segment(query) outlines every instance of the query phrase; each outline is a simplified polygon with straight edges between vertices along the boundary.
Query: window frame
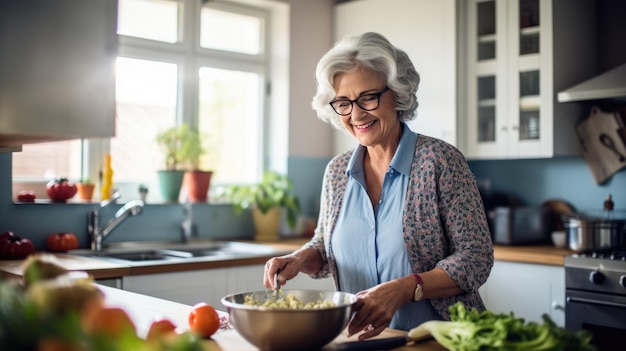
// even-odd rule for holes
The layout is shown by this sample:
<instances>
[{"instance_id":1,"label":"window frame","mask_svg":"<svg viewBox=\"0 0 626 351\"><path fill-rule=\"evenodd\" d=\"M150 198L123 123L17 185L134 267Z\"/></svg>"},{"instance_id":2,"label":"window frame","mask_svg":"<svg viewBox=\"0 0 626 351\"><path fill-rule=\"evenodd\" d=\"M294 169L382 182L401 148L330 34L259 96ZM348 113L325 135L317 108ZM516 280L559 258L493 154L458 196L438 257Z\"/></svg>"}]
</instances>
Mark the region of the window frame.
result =
<instances>
[{"instance_id":1,"label":"window frame","mask_svg":"<svg viewBox=\"0 0 626 351\"><path fill-rule=\"evenodd\" d=\"M197 125L199 109L199 68L204 67L244 71L259 74L264 86L260 87L261 115L260 145L257 156L263 160L256 176L259 180L263 171L276 164L276 160L268 156L270 150L276 149L276 142L270 135L276 135L269 127L272 118L271 107L273 103L270 93L271 68L274 63L269 54L273 48L270 33L276 28L271 22L273 8L256 7L234 1L216 3L197 0L165 0L177 3L179 7L179 40L175 43L170 43L118 34L118 57L153 60L177 64L179 69L176 123L186 122L193 126ZM262 20L261 53L255 55L204 48L200 44L201 9L206 6L223 11L255 16ZM82 148L81 178L98 179L101 166L104 160L104 155L110 151L110 138L81 139ZM139 183L132 181L116 180L116 187L122 194L129 193L125 198L132 198ZM25 179L13 179L14 183L22 183ZM228 184L219 184L212 182L215 186L223 186Z\"/></svg>"},{"instance_id":2,"label":"window frame","mask_svg":"<svg viewBox=\"0 0 626 351\"><path fill-rule=\"evenodd\" d=\"M166 0L178 3L182 10L179 14L179 43L168 43L118 34L118 57L161 61L178 65L178 89L176 123L187 123L192 126L197 126L199 109L199 69L203 67L243 71L259 74L265 86L262 92L260 112L262 129L258 155L263 161L254 178L259 180L264 169L268 168L267 159L268 148L270 105L268 84L269 80L270 63L267 54L269 50L268 36L270 16L268 10L258 7L253 7L233 2L225 3L208 2L204 4L197 0ZM260 54L255 55L204 48L200 44L200 22L201 10L205 5L219 10L254 16L262 20L262 49ZM110 143L108 139L104 140L86 139L83 145L89 150L83 159L83 176L97 180L101 164L104 160L103 155L109 151ZM120 185L134 188L139 184L122 180L115 183ZM227 185L211 182L217 186Z\"/></svg>"}]
</instances>

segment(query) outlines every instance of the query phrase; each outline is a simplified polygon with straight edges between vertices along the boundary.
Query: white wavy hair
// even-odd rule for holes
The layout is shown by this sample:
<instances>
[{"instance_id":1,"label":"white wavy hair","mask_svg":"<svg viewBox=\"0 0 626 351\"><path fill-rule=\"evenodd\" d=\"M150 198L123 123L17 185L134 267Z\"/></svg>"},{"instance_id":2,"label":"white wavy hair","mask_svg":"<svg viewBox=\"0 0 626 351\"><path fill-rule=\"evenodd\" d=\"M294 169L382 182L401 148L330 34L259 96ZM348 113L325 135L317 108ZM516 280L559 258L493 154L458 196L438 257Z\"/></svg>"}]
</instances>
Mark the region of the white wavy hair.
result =
<instances>
[{"instance_id":1,"label":"white wavy hair","mask_svg":"<svg viewBox=\"0 0 626 351\"><path fill-rule=\"evenodd\" d=\"M415 118L418 105L416 94L420 81L420 77L409 57L404 51L394 46L381 34L370 32L355 36L346 36L340 41L319 60L316 70L317 91L312 101L312 106L321 120L330 124L340 130L344 130L340 117L332 108L329 103L336 95L333 85L335 76L352 70L357 67L370 69L379 74L382 80L386 81L389 88L394 92L396 100L396 108L399 120L405 122Z\"/></svg>"}]
</instances>

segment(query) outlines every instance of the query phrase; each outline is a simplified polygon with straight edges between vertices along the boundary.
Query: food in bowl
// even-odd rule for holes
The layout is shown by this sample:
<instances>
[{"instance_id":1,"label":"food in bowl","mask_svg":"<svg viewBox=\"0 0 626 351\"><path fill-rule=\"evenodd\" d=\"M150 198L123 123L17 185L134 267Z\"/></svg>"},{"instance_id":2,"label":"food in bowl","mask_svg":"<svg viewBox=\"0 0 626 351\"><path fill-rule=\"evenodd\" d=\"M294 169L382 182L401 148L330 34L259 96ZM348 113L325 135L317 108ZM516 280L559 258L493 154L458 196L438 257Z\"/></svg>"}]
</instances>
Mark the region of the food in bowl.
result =
<instances>
[{"instance_id":1,"label":"food in bowl","mask_svg":"<svg viewBox=\"0 0 626 351\"><path fill-rule=\"evenodd\" d=\"M321 302L332 302L334 306L314 308L276 308L260 306L252 304L246 304L246 299L264 302L274 299L274 291L270 290L238 293L226 296L221 301L228 311L230 321L239 334L252 344L261 350L279 351L284 350L318 350L328 344L343 331L352 317L353 307L357 299L356 295L348 293L333 291L309 290L282 290L285 296L291 295L304 304Z\"/></svg>"},{"instance_id":2,"label":"food in bowl","mask_svg":"<svg viewBox=\"0 0 626 351\"><path fill-rule=\"evenodd\" d=\"M279 297L278 299L270 298L263 301L257 299L251 295L244 297L244 305L260 306L268 308L300 309L316 309L330 307L335 307L336 305L332 300L324 300L310 301L306 302L299 299L291 292L284 297Z\"/></svg>"}]
</instances>

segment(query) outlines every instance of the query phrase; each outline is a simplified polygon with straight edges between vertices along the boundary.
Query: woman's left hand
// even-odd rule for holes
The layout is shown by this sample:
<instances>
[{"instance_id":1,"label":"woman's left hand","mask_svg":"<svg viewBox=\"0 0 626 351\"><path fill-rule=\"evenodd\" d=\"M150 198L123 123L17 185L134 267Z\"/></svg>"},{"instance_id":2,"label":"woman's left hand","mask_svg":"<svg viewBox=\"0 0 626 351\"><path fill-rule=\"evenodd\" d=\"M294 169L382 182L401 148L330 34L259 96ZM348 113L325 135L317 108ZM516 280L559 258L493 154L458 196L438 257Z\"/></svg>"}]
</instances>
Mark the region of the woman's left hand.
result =
<instances>
[{"instance_id":1,"label":"woman's left hand","mask_svg":"<svg viewBox=\"0 0 626 351\"><path fill-rule=\"evenodd\" d=\"M348 327L348 335L351 336L361 331L365 331L358 338L360 341L380 334L389 324L394 314L401 306L410 301L412 296L404 293L410 291L410 289L401 278L380 284L369 289L361 291L356 294L358 298L354 308L357 312Z\"/></svg>"}]
</instances>

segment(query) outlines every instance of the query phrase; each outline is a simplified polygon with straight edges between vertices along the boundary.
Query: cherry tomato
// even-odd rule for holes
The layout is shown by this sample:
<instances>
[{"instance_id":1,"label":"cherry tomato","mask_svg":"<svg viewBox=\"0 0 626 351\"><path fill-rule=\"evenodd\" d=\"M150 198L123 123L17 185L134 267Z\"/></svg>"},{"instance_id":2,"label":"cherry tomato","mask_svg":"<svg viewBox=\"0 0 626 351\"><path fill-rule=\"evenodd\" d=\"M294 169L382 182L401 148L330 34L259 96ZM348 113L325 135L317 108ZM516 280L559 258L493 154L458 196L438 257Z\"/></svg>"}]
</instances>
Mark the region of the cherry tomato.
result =
<instances>
[{"instance_id":1,"label":"cherry tomato","mask_svg":"<svg viewBox=\"0 0 626 351\"><path fill-rule=\"evenodd\" d=\"M46 191L50 199L54 202L65 202L76 194L77 190L77 186L73 183L69 182L67 178L59 178L50 181L46 187Z\"/></svg>"},{"instance_id":2,"label":"cherry tomato","mask_svg":"<svg viewBox=\"0 0 626 351\"><path fill-rule=\"evenodd\" d=\"M79 247L79 243L77 238L75 234L71 233L66 233L60 232L49 235L46 242L46 247L49 251L58 252L65 252L69 250L77 249Z\"/></svg>"},{"instance_id":3,"label":"cherry tomato","mask_svg":"<svg viewBox=\"0 0 626 351\"><path fill-rule=\"evenodd\" d=\"M209 304L204 302L200 302L193 306L188 318L190 329L197 334L205 338L209 338L211 336L219 329L220 323L219 316L214 307Z\"/></svg>"},{"instance_id":4,"label":"cherry tomato","mask_svg":"<svg viewBox=\"0 0 626 351\"><path fill-rule=\"evenodd\" d=\"M21 237L17 235L10 231L6 231L0 235L0 258L9 259L22 259L35 252L35 248L33 244L29 239Z\"/></svg>"}]
</instances>

